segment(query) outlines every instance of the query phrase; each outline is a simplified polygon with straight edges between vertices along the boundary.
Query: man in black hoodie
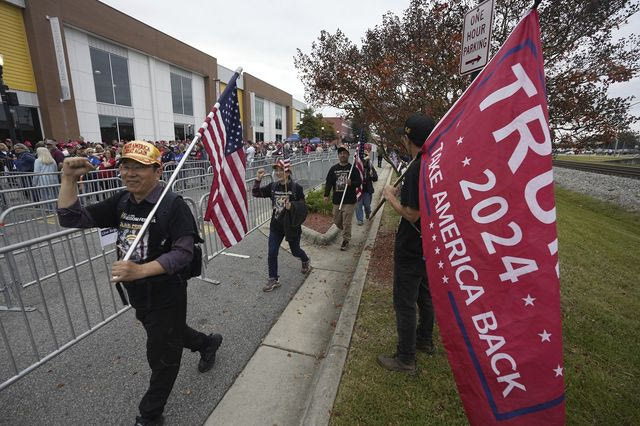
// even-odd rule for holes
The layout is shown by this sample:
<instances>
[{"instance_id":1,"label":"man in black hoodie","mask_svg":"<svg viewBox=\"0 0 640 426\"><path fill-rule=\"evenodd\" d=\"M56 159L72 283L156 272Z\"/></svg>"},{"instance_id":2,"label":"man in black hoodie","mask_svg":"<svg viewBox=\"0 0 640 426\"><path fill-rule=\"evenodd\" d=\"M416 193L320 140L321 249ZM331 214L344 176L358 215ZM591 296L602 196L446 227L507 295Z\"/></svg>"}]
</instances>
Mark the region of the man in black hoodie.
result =
<instances>
[{"instance_id":1,"label":"man in black hoodie","mask_svg":"<svg viewBox=\"0 0 640 426\"><path fill-rule=\"evenodd\" d=\"M383 190L384 198L401 217L395 240L394 261L393 303L395 308L398 339L396 354L390 356L381 354L378 358L378 362L384 369L412 374L416 374L416 350L431 355L435 353L432 338L434 320L433 307L427 277L420 230L419 183L422 146L435 126L433 118L419 114L412 114L406 121L403 130L403 142L414 159L407 169L401 190L389 184ZM416 312L420 320L416 322Z\"/></svg>"},{"instance_id":2,"label":"man in black hoodie","mask_svg":"<svg viewBox=\"0 0 640 426\"><path fill-rule=\"evenodd\" d=\"M260 186L261 181L264 176L265 172L262 168L258 170L252 191L252 196L260 198L271 198L273 210L270 227L268 246L268 261L269 279L262 291L269 292L280 287L277 262L280 245L285 237L288 242L293 256L299 258L302 262L301 272L306 275L310 270L310 259L300 246L301 232L301 226L306 217L307 211L303 187L292 180L290 170L285 171L285 162L280 158L274 165L276 181L264 186Z\"/></svg>"},{"instance_id":3,"label":"man in black hoodie","mask_svg":"<svg viewBox=\"0 0 640 426\"><path fill-rule=\"evenodd\" d=\"M333 214L334 222L338 228L342 230L342 235L343 239L341 247L343 251L347 249L351 236L351 228L353 215L357 201L356 194L356 188L361 185L361 177L357 170L351 171L352 166L349 162L349 151L341 146L338 150L338 155L339 163L331 167L327 175L325 184L324 199L327 203L329 194L333 188ZM342 201L342 209L339 208ZM344 200L342 195L345 191Z\"/></svg>"}]
</instances>

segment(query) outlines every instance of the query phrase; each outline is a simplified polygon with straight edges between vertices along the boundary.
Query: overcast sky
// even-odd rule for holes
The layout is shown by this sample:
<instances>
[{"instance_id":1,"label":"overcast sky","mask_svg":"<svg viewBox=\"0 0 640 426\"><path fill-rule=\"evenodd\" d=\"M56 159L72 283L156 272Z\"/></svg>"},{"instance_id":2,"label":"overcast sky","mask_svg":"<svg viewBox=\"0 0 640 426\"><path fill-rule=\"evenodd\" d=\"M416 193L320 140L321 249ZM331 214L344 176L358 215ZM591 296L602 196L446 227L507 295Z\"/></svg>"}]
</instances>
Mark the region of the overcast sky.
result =
<instances>
[{"instance_id":1,"label":"overcast sky","mask_svg":"<svg viewBox=\"0 0 640 426\"><path fill-rule=\"evenodd\" d=\"M380 23L382 15L389 10L399 15L408 5L408 0L328 0L311 2L302 0L239 0L228 2L216 0L156 0L152 2L139 0L100 0L105 3L216 58L219 64L231 69L241 66L248 72L267 82L292 94L297 99L304 101L304 90L293 63L297 47L306 53L310 52L310 46L323 29L332 33L339 28L353 41L358 43L366 30ZM614 95L635 95L640 102L640 77L629 83L616 85L610 92ZM620 31L621 36L640 29L640 12L633 17L632 22ZM633 107L634 114L640 116L640 103ZM231 7L233 12L223 13ZM636 124L635 128L640 131L640 124Z\"/></svg>"}]
</instances>

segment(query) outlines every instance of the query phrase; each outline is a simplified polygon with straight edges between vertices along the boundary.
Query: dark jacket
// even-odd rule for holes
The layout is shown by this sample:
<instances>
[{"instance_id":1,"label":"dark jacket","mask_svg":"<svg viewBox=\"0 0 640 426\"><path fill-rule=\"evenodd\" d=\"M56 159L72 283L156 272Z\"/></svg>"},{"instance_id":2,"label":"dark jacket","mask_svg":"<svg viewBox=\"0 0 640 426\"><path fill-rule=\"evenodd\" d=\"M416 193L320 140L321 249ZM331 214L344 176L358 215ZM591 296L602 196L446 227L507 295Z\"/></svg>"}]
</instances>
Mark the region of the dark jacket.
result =
<instances>
[{"instance_id":1,"label":"dark jacket","mask_svg":"<svg viewBox=\"0 0 640 426\"><path fill-rule=\"evenodd\" d=\"M16 159L14 162L16 170L21 172L28 173L32 173L34 170L35 157L31 153L27 152L22 152L18 154Z\"/></svg>"},{"instance_id":2,"label":"dark jacket","mask_svg":"<svg viewBox=\"0 0 640 426\"><path fill-rule=\"evenodd\" d=\"M363 192L374 194L374 189L373 182L375 182L379 179L376 171L372 164L371 164L370 160L365 160L363 164L365 173L363 184Z\"/></svg>"},{"instance_id":3,"label":"dark jacket","mask_svg":"<svg viewBox=\"0 0 640 426\"><path fill-rule=\"evenodd\" d=\"M276 228L283 232L287 241L297 238L301 235L301 226L306 218L308 212L307 210L303 188L293 180L289 179L285 190L285 185L280 182L273 182L260 187L260 181L255 181L252 190L252 196L260 198L271 198L273 210L272 216L270 224L270 228ZM287 197L292 204L291 211L284 208L282 197Z\"/></svg>"}]
</instances>

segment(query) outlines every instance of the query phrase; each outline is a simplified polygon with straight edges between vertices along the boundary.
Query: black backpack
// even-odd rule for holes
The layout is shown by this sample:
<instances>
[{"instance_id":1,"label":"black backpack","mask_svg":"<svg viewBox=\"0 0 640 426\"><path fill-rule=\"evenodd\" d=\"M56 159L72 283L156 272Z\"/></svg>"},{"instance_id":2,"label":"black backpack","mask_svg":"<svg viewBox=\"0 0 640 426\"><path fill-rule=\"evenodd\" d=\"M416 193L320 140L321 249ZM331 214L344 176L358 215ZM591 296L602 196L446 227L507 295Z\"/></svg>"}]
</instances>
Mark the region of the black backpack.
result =
<instances>
[{"instance_id":1,"label":"black backpack","mask_svg":"<svg viewBox=\"0 0 640 426\"><path fill-rule=\"evenodd\" d=\"M173 202L178 198L182 198L181 196L169 190L162 200L155 214L158 225L163 235L169 235L169 215ZM196 234L194 237L193 256L188 273L188 278L199 277L202 273L203 255L201 245L204 241L200 236L195 218L191 215L193 224ZM119 214L124 210L126 201L126 197L130 193L125 190L120 195L117 206L117 210Z\"/></svg>"}]
</instances>

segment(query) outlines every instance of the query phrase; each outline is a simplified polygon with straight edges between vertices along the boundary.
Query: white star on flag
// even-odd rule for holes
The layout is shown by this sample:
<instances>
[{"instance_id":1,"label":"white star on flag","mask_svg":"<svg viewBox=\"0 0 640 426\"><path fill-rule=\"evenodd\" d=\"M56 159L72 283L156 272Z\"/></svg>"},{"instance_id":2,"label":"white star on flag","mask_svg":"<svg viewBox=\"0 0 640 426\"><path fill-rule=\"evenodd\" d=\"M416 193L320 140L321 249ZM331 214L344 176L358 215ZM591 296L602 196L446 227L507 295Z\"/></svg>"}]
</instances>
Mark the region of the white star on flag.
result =
<instances>
[{"instance_id":1,"label":"white star on flag","mask_svg":"<svg viewBox=\"0 0 640 426\"><path fill-rule=\"evenodd\" d=\"M436 241L437 238L435 234L433 235L432 236L432 241Z\"/></svg>"},{"instance_id":2,"label":"white star on flag","mask_svg":"<svg viewBox=\"0 0 640 426\"><path fill-rule=\"evenodd\" d=\"M528 305L534 306L534 304L533 302L537 299L532 297L528 294L526 298L522 298L523 301L525 301L525 306L530 306Z\"/></svg>"},{"instance_id":3,"label":"white star on flag","mask_svg":"<svg viewBox=\"0 0 640 426\"><path fill-rule=\"evenodd\" d=\"M439 247L436 247L435 250L435 254L439 254L440 252L440 251Z\"/></svg>"},{"instance_id":4,"label":"white star on flag","mask_svg":"<svg viewBox=\"0 0 640 426\"><path fill-rule=\"evenodd\" d=\"M559 364L558 367L555 369L552 370L556 373L556 376L554 377L563 376L563 369Z\"/></svg>"},{"instance_id":5,"label":"white star on flag","mask_svg":"<svg viewBox=\"0 0 640 426\"><path fill-rule=\"evenodd\" d=\"M470 164L471 159L467 157L465 157L465 159L461 162L463 163L463 167L469 166Z\"/></svg>"},{"instance_id":6,"label":"white star on flag","mask_svg":"<svg viewBox=\"0 0 640 426\"><path fill-rule=\"evenodd\" d=\"M551 333L550 335L546 330L545 330L543 330L543 333L541 333L537 334L541 337L541 342L548 341L546 342L550 342Z\"/></svg>"},{"instance_id":7,"label":"white star on flag","mask_svg":"<svg viewBox=\"0 0 640 426\"><path fill-rule=\"evenodd\" d=\"M444 263L441 261L438 262L438 267L439 269L443 269Z\"/></svg>"},{"instance_id":8,"label":"white star on flag","mask_svg":"<svg viewBox=\"0 0 640 426\"><path fill-rule=\"evenodd\" d=\"M432 229L434 228L434 224L432 221L429 225L431 230Z\"/></svg>"},{"instance_id":9,"label":"white star on flag","mask_svg":"<svg viewBox=\"0 0 640 426\"><path fill-rule=\"evenodd\" d=\"M448 283L449 278L447 276L443 276L442 279L443 283L446 284Z\"/></svg>"},{"instance_id":10,"label":"white star on flag","mask_svg":"<svg viewBox=\"0 0 640 426\"><path fill-rule=\"evenodd\" d=\"M456 142L457 144L458 145L462 143L463 139L463 137L459 137Z\"/></svg>"}]
</instances>

